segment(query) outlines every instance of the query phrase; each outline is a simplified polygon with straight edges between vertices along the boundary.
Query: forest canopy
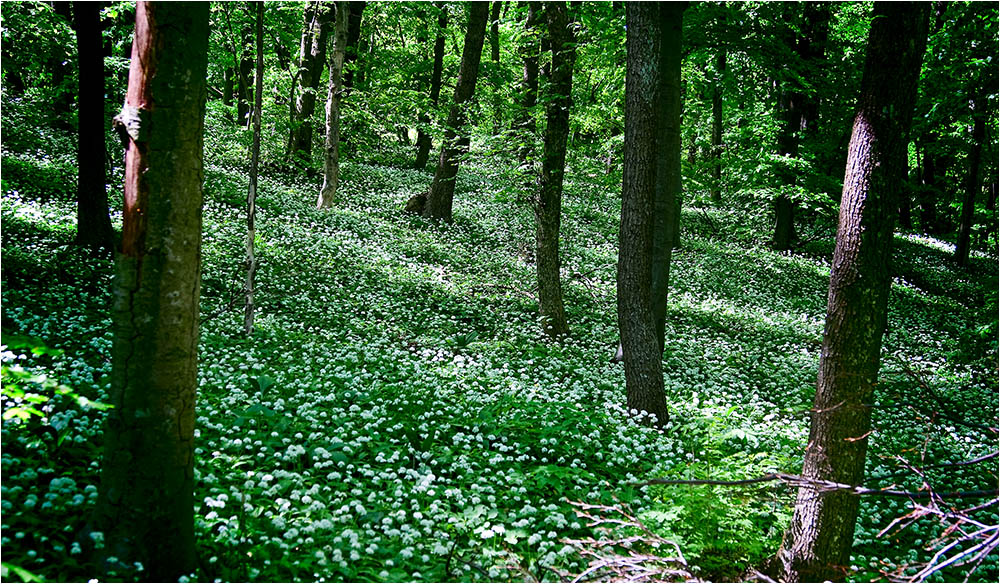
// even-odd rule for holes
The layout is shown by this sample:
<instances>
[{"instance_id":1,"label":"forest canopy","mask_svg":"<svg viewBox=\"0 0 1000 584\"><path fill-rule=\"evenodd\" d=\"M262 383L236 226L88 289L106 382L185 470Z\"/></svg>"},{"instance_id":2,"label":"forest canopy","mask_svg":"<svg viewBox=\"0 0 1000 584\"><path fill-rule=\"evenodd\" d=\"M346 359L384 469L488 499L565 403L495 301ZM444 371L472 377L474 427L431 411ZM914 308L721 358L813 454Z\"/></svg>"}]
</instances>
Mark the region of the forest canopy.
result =
<instances>
[{"instance_id":1,"label":"forest canopy","mask_svg":"<svg viewBox=\"0 0 1000 584\"><path fill-rule=\"evenodd\" d=\"M77 2L12 0L0 3L2 334L1 576L4 581L820 581L997 582L998 554L998 5L990 2L334 2Z\"/></svg>"}]
</instances>

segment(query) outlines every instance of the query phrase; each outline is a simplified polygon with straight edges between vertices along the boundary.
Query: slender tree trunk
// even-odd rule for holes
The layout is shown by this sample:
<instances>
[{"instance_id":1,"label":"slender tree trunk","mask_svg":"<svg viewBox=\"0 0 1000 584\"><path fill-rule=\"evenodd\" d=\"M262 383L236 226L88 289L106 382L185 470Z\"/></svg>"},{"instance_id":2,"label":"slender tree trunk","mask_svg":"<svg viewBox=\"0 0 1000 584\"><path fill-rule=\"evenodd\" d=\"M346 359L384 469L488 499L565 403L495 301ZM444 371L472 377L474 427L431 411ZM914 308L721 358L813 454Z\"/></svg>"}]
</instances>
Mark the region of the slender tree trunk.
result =
<instances>
[{"instance_id":1,"label":"slender tree trunk","mask_svg":"<svg viewBox=\"0 0 1000 584\"><path fill-rule=\"evenodd\" d=\"M780 182L783 189L774 202L774 211L775 219L772 245L775 250L788 250L796 236L794 227L795 205L785 190L795 186L797 173L789 168L782 168L779 172ZM798 148L799 144L798 133L800 127L801 113L798 108L801 103L802 95L788 91L782 91L779 101L779 108L783 121L783 127L778 139L779 155L789 159L794 159L798 157Z\"/></svg>"},{"instance_id":2,"label":"slender tree trunk","mask_svg":"<svg viewBox=\"0 0 1000 584\"><path fill-rule=\"evenodd\" d=\"M686 2L666 2L660 4L663 37L660 44L660 101L657 140L657 169L655 199L653 208L654 226L652 245L652 302L654 323L661 356L665 338L665 323L672 249L679 244L681 185L681 117L682 111L681 88L682 28Z\"/></svg>"},{"instance_id":3,"label":"slender tree trunk","mask_svg":"<svg viewBox=\"0 0 1000 584\"><path fill-rule=\"evenodd\" d=\"M448 19L447 9L443 2L435 2L434 6L438 13L433 56L433 66L430 84L430 100L432 109L436 110L439 102L443 68L443 60L445 48L445 35ZM426 129L432 120L427 112L422 112L420 116L417 143L417 153L414 167L422 170L427 164L432 143L431 137Z\"/></svg>"},{"instance_id":4,"label":"slender tree trunk","mask_svg":"<svg viewBox=\"0 0 1000 584\"><path fill-rule=\"evenodd\" d=\"M938 217L936 203L938 192L938 188L936 175L938 158L935 154L933 148L933 142L923 142L923 163L920 181L921 185L918 193L918 200L920 221L923 232L927 234L937 234L941 232L940 222Z\"/></svg>"},{"instance_id":5,"label":"slender tree trunk","mask_svg":"<svg viewBox=\"0 0 1000 584\"><path fill-rule=\"evenodd\" d=\"M626 44L627 50L626 81L624 171L617 284L618 300L618 317L625 368L627 403L630 412L645 412L655 415L659 425L665 424L668 418L662 370L662 349L659 343L653 295L654 249L658 192L657 183L665 178L663 154L667 143L664 124L673 112L665 112L663 101L666 90L669 65L663 61L670 48L661 43L678 43L671 33L678 28L683 8L675 3L626 3ZM663 223L673 225L670 217ZM666 208L673 208L668 199Z\"/></svg>"},{"instance_id":6,"label":"slender tree trunk","mask_svg":"<svg viewBox=\"0 0 1000 584\"><path fill-rule=\"evenodd\" d=\"M343 90L342 72L344 64L349 9L347 2L338 2L336 6L336 18L334 43L329 60L329 79L326 106L326 127L324 181L317 202L317 208L331 208L336 196L339 179L340 117L340 107Z\"/></svg>"},{"instance_id":7,"label":"slender tree trunk","mask_svg":"<svg viewBox=\"0 0 1000 584\"><path fill-rule=\"evenodd\" d=\"M114 406L106 420L100 494L94 524L105 536L104 555L116 557L125 567L140 561L146 570L136 580L173 581L196 568L193 513L195 408L199 315L203 129L205 113L209 4L198 2L138 2L127 101L116 121L130 137L125 166L124 227L114 288L113 311L114 338L111 401Z\"/></svg>"},{"instance_id":8,"label":"slender tree trunk","mask_svg":"<svg viewBox=\"0 0 1000 584\"><path fill-rule=\"evenodd\" d=\"M252 74L253 68L251 30L245 27L242 31L241 40L241 54L238 69L237 96L237 116L239 125L244 126L248 126L250 122L249 115L250 111Z\"/></svg>"},{"instance_id":9,"label":"slender tree trunk","mask_svg":"<svg viewBox=\"0 0 1000 584\"><path fill-rule=\"evenodd\" d=\"M361 30L363 13L367 3L363 0L354 0L349 3L349 11L346 37L345 62L345 69L343 75L343 86L348 89L355 87L355 75L357 71L357 82L359 86L364 84L364 71L357 62L360 55L366 52L366 47L362 47Z\"/></svg>"},{"instance_id":10,"label":"slender tree trunk","mask_svg":"<svg viewBox=\"0 0 1000 584\"><path fill-rule=\"evenodd\" d=\"M260 147L263 77L264 70L263 53L263 24L264 4L263 0L257 0L255 4L256 10L256 39L255 100L253 115L253 139L251 155L251 166L247 202L246 279L245 283L246 301L244 319L244 333L249 336L253 333L254 317L254 301L256 262L254 245L255 235L255 221Z\"/></svg>"},{"instance_id":11,"label":"slender tree trunk","mask_svg":"<svg viewBox=\"0 0 1000 584\"><path fill-rule=\"evenodd\" d=\"M490 43L492 67L490 74L490 78L493 92L493 135L499 135L501 130L502 112L500 66L499 25L500 17L500 13L503 2L502 0L495 0L492 5L492 10L490 16Z\"/></svg>"},{"instance_id":12,"label":"slender tree trunk","mask_svg":"<svg viewBox=\"0 0 1000 584\"><path fill-rule=\"evenodd\" d=\"M288 147L289 154L294 158L305 161L310 160L313 133L312 117L315 110L316 96L325 61L330 8L324 0L312 0L306 5L297 66L298 70L297 77L298 84L297 99L291 103L291 126Z\"/></svg>"},{"instance_id":13,"label":"slender tree trunk","mask_svg":"<svg viewBox=\"0 0 1000 584\"><path fill-rule=\"evenodd\" d=\"M718 204L722 203L722 160L723 144L722 140L723 134L723 86L727 58L725 49L721 48L717 57L717 77L713 88L712 111L712 176L711 199L713 203Z\"/></svg>"},{"instance_id":14,"label":"slender tree trunk","mask_svg":"<svg viewBox=\"0 0 1000 584\"><path fill-rule=\"evenodd\" d=\"M223 95L222 97L223 105L226 106L225 119L230 122L233 122L233 117L229 108L231 108L232 104L233 93L235 88L234 71L232 67L227 67L224 69L223 80Z\"/></svg>"},{"instance_id":15,"label":"slender tree trunk","mask_svg":"<svg viewBox=\"0 0 1000 584\"><path fill-rule=\"evenodd\" d=\"M981 189L980 171L983 145L985 141L985 124L986 120L985 101L980 95L973 100L973 117L974 121L972 138L971 151L969 155L969 168L966 183L965 195L963 201L955 254L955 259L958 265L965 267L969 264L970 247L975 208L975 199Z\"/></svg>"},{"instance_id":16,"label":"slender tree trunk","mask_svg":"<svg viewBox=\"0 0 1000 584\"><path fill-rule=\"evenodd\" d=\"M544 144L541 184L533 205L536 221L536 272L538 283L539 305L544 331L552 338L559 338L569 333L564 309L561 286L559 244L562 192L572 93L573 69L575 61L575 40L565 2L549 2L546 7L549 43L552 48L552 58L549 77L550 98L547 102L546 113L547 120ZM499 2L494 2L494 12L499 13Z\"/></svg>"},{"instance_id":17,"label":"slender tree trunk","mask_svg":"<svg viewBox=\"0 0 1000 584\"><path fill-rule=\"evenodd\" d=\"M435 174L423 212L424 217L448 222L452 221L452 207L455 185L455 180L459 167L459 159L468 147L468 137L464 135L467 116L465 109L474 95L484 41L489 4L485 2L468 3L469 19L460 68L452 105L446 125L444 137Z\"/></svg>"},{"instance_id":18,"label":"slender tree trunk","mask_svg":"<svg viewBox=\"0 0 1000 584\"><path fill-rule=\"evenodd\" d=\"M77 230L75 243L86 247L96 253L102 250L110 256L115 248L115 236L110 219L106 186L105 165L107 153L105 138L106 119L104 101L105 78L100 3L90 2L74 2L73 9L75 21L79 63L78 170L77 201Z\"/></svg>"},{"instance_id":19,"label":"slender tree trunk","mask_svg":"<svg viewBox=\"0 0 1000 584\"><path fill-rule=\"evenodd\" d=\"M527 6L528 13L525 23L525 34L519 49L523 64L523 71L520 91L521 103L519 118L516 129L520 142L518 153L519 165L523 168L527 167L532 148L532 144L536 130L535 118L533 112L537 102L539 66L539 53L538 24L542 11L541 2L530 1L521 3Z\"/></svg>"},{"instance_id":20,"label":"slender tree trunk","mask_svg":"<svg viewBox=\"0 0 1000 584\"><path fill-rule=\"evenodd\" d=\"M871 405L879 368L881 343L887 320L893 226L921 62L927 38L928 3L875 3L861 88L846 167L837 238L831 272L826 323L808 443L802 473L807 478L857 486L863 479L868 436L871 428ZM848 567L859 503L857 495L842 491L822 492L807 486L799 489L794 515L774 565L781 581L819 581L843 578Z\"/></svg>"}]
</instances>

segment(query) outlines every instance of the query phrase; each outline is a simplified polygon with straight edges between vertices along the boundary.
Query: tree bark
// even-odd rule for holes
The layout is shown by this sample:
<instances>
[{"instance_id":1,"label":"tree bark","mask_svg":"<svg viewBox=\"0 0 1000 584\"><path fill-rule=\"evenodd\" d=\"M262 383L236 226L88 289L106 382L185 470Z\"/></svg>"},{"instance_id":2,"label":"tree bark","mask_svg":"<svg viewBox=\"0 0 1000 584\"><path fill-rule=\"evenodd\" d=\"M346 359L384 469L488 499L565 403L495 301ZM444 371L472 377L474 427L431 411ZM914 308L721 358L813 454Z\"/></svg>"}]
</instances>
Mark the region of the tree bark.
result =
<instances>
[{"instance_id":1,"label":"tree bark","mask_svg":"<svg viewBox=\"0 0 1000 584\"><path fill-rule=\"evenodd\" d=\"M963 200L955 254L955 259L958 265L964 267L969 265L971 234L974 220L975 200L981 188L980 174L983 145L985 141L985 124L986 120L985 101L980 95L973 99L973 128L971 150L969 156L969 167L966 183L965 194Z\"/></svg>"},{"instance_id":2,"label":"tree bark","mask_svg":"<svg viewBox=\"0 0 1000 584\"><path fill-rule=\"evenodd\" d=\"M196 568L193 513L193 457L199 315L203 132L206 92L209 4L198 2L138 2L134 38L126 104L116 121L130 137L125 166L124 227L114 288L113 311L114 338L111 401L114 406L106 420L100 494L95 517L95 526L106 535L105 559L113 555L126 567L137 561L145 567L139 580L174 581Z\"/></svg>"},{"instance_id":3,"label":"tree bark","mask_svg":"<svg viewBox=\"0 0 1000 584\"><path fill-rule=\"evenodd\" d=\"M434 6L438 13L433 55L433 65L430 83L430 91L429 95L432 108L436 110L439 102L443 68L443 59L445 48L445 36L448 19L448 13L445 4L440 2L434 2ZM417 152L414 167L422 170L427 164L432 143L431 137L426 128L432 122L428 112L421 112L419 119L419 123L417 143Z\"/></svg>"},{"instance_id":4,"label":"tree bark","mask_svg":"<svg viewBox=\"0 0 1000 584\"><path fill-rule=\"evenodd\" d=\"M229 108L232 106L233 93L235 88L234 73L233 68L228 66L224 68L223 79L223 95L222 97L223 105L226 106L225 119L231 123L233 122L233 117Z\"/></svg>"},{"instance_id":5,"label":"tree bark","mask_svg":"<svg viewBox=\"0 0 1000 584\"><path fill-rule=\"evenodd\" d=\"M893 227L919 73L927 38L928 4L876 2L858 104L848 153L837 238L831 272L826 322L815 397L802 475L807 478L856 485L863 481L868 436L871 429L871 405L879 368L882 337L886 326ZM777 577L784 581L819 581L845 578L859 505L858 497L844 491L820 492L812 487L801 487L798 494L794 515L775 563Z\"/></svg>"},{"instance_id":6,"label":"tree bark","mask_svg":"<svg viewBox=\"0 0 1000 584\"><path fill-rule=\"evenodd\" d=\"M343 84L345 88L350 89L354 87L355 71L358 70L358 81L359 85L364 83L364 71L358 69L357 62L362 51L360 50L361 28L363 13L367 3L363 0L354 0L349 3L349 9L345 50L345 69L343 75Z\"/></svg>"},{"instance_id":7,"label":"tree bark","mask_svg":"<svg viewBox=\"0 0 1000 584\"><path fill-rule=\"evenodd\" d=\"M672 250L679 242L681 186L681 115L682 111L681 86L682 35L683 13L687 6L686 2L660 2L663 38L660 43L660 102L657 138L657 171L655 197L653 211L654 221L652 247L652 301L654 324L661 356L664 347L666 310Z\"/></svg>"},{"instance_id":8,"label":"tree bark","mask_svg":"<svg viewBox=\"0 0 1000 584\"><path fill-rule=\"evenodd\" d=\"M343 90L342 70L344 66L349 8L349 2L337 2L334 42L329 59L329 79L326 106L326 126L324 180L317 202L317 208L330 208L335 199L339 182L340 115L340 107Z\"/></svg>"},{"instance_id":9,"label":"tree bark","mask_svg":"<svg viewBox=\"0 0 1000 584\"><path fill-rule=\"evenodd\" d=\"M102 27L100 19L101 4L94 2L74 2L73 9L75 22L79 64L78 111L78 141L77 230L75 243L88 248L95 253L105 252L110 257L115 248L115 237L109 214L105 169L107 150L105 140L106 117L104 105L105 78Z\"/></svg>"},{"instance_id":10,"label":"tree bark","mask_svg":"<svg viewBox=\"0 0 1000 584\"><path fill-rule=\"evenodd\" d=\"M467 150L468 142L464 127L467 118L466 105L474 95L484 41L489 4L485 2L468 3L469 19L458 79L456 85L453 102L446 125L444 139L441 147L438 164L423 213L424 217L451 222L455 180L459 167L459 158Z\"/></svg>"},{"instance_id":11,"label":"tree bark","mask_svg":"<svg viewBox=\"0 0 1000 584\"><path fill-rule=\"evenodd\" d=\"M330 9L323 0L312 0L306 5L297 65L298 69L297 78L298 85L297 98L291 105L292 110L288 152L294 159L307 161L311 158L312 135L312 117L315 110L316 96L325 61Z\"/></svg>"},{"instance_id":12,"label":"tree bark","mask_svg":"<svg viewBox=\"0 0 1000 584\"><path fill-rule=\"evenodd\" d=\"M573 69L575 62L575 40L565 2L549 2L545 9L548 31L549 43L552 48L552 58L549 77L550 96L546 108L547 123L545 132L541 184L533 205L536 221L536 274L538 283L539 307L544 331L550 338L559 338L569 333L561 290L559 243L562 193L572 93ZM494 12L499 13L499 2L494 2Z\"/></svg>"},{"instance_id":13,"label":"tree bark","mask_svg":"<svg viewBox=\"0 0 1000 584\"><path fill-rule=\"evenodd\" d=\"M627 406L631 413L644 412L655 415L658 425L665 424L668 418L662 370L662 351L658 339L653 295L654 241L659 181L666 177L660 168L666 143L663 137L667 115L663 106L667 71L664 42L677 42L667 30L678 26L671 18L680 19L681 12L675 3L626 3L626 116L622 204L617 284L618 300L617 305L626 381ZM672 224L669 217L664 223Z\"/></svg>"},{"instance_id":14,"label":"tree bark","mask_svg":"<svg viewBox=\"0 0 1000 584\"><path fill-rule=\"evenodd\" d=\"M499 28L500 12L503 4L502 0L494 0L490 16L490 43L492 67L490 73L490 77L493 93L493 128L492 132L494 136L499 135L501 130L502 114L500 62Z\"/></svg>"},{"instance_id":15,"label":"tree bark","mask_svg":"<svg viewBox=\"0 0 1000 584\"><path fill-rule=\"evenodd\" d=\"M932 137L923 141L923 164L921 169L920 186L918 193L919 216L922 230L927 234L938 234L942 231L937 211L936 202L938 197L937 172L938 160L933 147L934 141Z\"/></svg>"},{"instance_id":16,"label":"tree bark","mask_svg":"<svg viewBox=\"0 0 1000 584\"><path fill-rule=\"evenodd\" d=\"M256 0L256 34L255 101L253 113L253 139L251 155L251 166L247 200L246 278L245 282L246 300L244 315L244 331L246 335L252 335L254 323L254 301L256 262L254 245L255 235L256 196L257 194L260 144L264 63L263 56L263 26L264 4L263 0Z\"/></svg>"},{"instance_id":17,"label":"tree bark","mask_svg":"<svg viewBox=\"0 0 1000 584\"><path fill-rule=\"evenodd\" d=\"M250 112L251 90L251 80L254 63L252 56L253 52L251 30L247 28L243 28L241 38L241 53L238 71L237 98L237 115L239 125L246 127L250 122L249 116Z\"/></svg>"},{"instance_id":18,"label":"tree bark","mask_svg":"<svg viewBox=\"0 0 1000 584\"><path fill-rule=\"evenodd\" d=\"M516 128L520 145L518 152L519 165L524 168L528 165L528 161L531 154L536 127L535 119L533 112L537 102L539 66L539 51L538 24L542 11L541 2L529 1L520 3L527 6L527 16L525 22L525 35L519 49L523 64L522 77L520 90L521 106L519 113L519 118Z\"/></svg>"},{"instance_id":19,"label":"tree bark","mask_svg":"<svg viewBox=\"0 0 1000 584\"><path fill-rule=\"evenodd\" d=\"M713 203L718 204L722 203L722 160L723 144L722 140L723 134L723 86L727 57L725 48L721 48L718 55L716 68L717 76L713 89L712 110L712 176L711 199Z\"/></svg>"}]
</instances>

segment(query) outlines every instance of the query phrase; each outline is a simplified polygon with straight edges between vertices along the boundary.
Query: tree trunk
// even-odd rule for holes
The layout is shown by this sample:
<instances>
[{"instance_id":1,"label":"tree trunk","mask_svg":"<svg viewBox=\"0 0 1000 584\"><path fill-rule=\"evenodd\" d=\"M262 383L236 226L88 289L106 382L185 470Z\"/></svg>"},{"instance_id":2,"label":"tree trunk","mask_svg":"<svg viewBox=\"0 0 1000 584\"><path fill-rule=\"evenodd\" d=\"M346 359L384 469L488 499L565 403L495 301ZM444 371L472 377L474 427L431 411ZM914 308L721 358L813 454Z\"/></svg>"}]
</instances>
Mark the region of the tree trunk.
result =
<instances>
[{"instance_id":1,"label":"tree trunk","mask_svg":"<svg viewBox=\"0 0 1000 584\"><path fill-rule=\"evenodd\" d=\"M502 112L500 62L499 27L500 13L503 2L500 0L495 0L492 5L492 10L490 16L490 43L492 67L490 74L490 78L493 92L493 113L494 115L492 132L494 136L499 135L501 130Z\"/></svg>"},{"instance_id":2,"label":"tree trunk","mask_svg":"<svg viewBox=\"0 0 1000 584\"><path fill-rule=\"evenodd\" d=\"M539 40L537 36L538 22L541 16L542 10L540 2L530 1L521 3L527 6L528 13L525 23L525 34L519 49L523 64L523 70L520 90L521 106L516 130L520 144L518 151L519 165L523 168L527 167L536 130L536 125L533 110L536 105L537 101L539 66Z\"/></svg>"},{"instance_id":3,"label":"tree trunk","mask_svg":"<svg viewBox=\"0 0 1000 584\"><path fill-rule=\"evenodd\" d=\"M237 116L239 125L246 127L250 122L249 117L250 101L252 97L250 94L251 79L254 63L252 56L251 33L250 28L244 28L242 34L241 55L239 65L238 85L237 90Z\"/></svg>"},{"instance_id":4,"label":"tree trunk","mask_svg":"<svg viewBox=\"0 0 1000 584\"><path fill-rule=\"evenodd\" d=\"M778 107L778 115L782 122L778 138L778 154L790 161L798 158L799 138L802 116L801 108L804 96L791 88L792 81L786 81L779 90ZM788 193L796 184L797 172L791 168L789 162L778 169L779 193L773 203L774 215L774 224L772 247L781 251L788 250L796 236L794 226L795 206ZM794 37L791 21L792 13L797 7L789 4L784 6L783 14L788 21L782 24L781 36L785 45L794 51L799 44Z\"/></svg>"},{"instance_id":5,"label":"tree trunk","mask_svg":"<svg viewBox=\"0 0 1000 584\"><path fill-rule=\"evenodd\" d=\"M288 152L294 159L307 162L311 158L312 135L312 117L315 110L316 96L325 61L329 18L330 11L328 5L322 0L312 0L306 5L298 59L298 85L297 98L291 105L292 110Z\"/></svg>"},{"instance_id":6,"label":"tree trunk","mask_svg":"<svg viewBox=\"0 0 1000 584\"><path fill-rule=\"evenodd\" d=\"M233 122L233 117L230 109L232 105L232 98L235 87L234 76L234 71L232 67L225 67L223 75L223 95L222 97L223 105L227 107L224 115L227 121Z\"/></svg>"},{"instance_id":7,"label":"tree trunk","mask_svg":"<svg viewBox=\"0 0 1000 584\"><path fill-rule=\"evenodd\" d=\"M336 196L339 179L340 117L340 108L343 86L342 74L345 57L348 17L348 2L337 2L334 42L329 60L329 76L328 91L325 111L326 115L326 126L324 180L317 202L317 208L331 208Z\"/></svg>"},{"instance_id":8,"label":"tree trunk","mask_svg":"<svg viewBox=\"0 0 1000 584\"><path fill-rule=\"evenodd\" d=\"M662 351L658 341L657 326L652 295L656 214L663 202L659 195L658 182L666 178L663 156L667 143L664 125L671 114L663 104L668 74L664 58L670 50L664 43L676 44L680 39L671 38L679 23L683 8L676 3L626 3L626 43L627 51L623 187L617 284L618 300L617 305L626 381L627 405L630 412L645 412L655 415L658 425L665 424L668 418L662 370ZM668 217L666 225L674 224Z\"/></svg>"},{"instance_id":9,"label":"tree trunk","mask_svg":"<svg viewBox=\"0 0 1000 584\"><path fill-rule=\"evenodd\" d=\"M361 38L361 28L363 13L367 3L363 0L349 1L349 11L346 38L344 78L343 84L346 89L353 88L355 80L354 76L357 69L357 80L359 85L364 84L364 71L358 67L357 62L362 51L360 46Z\"/></svg>"},{"instance_id":10,"label":"tree trunk","mask_svg":"<svg viewBox=\"0 0 1000 584\"><path fill-rule=\"evenodd\" d=\"M105 73L102 28L100 17L101 4L93 2L74 2L73 9L75 21L79 64L78 143L77 228L75 243L84 246L97 253L102 250L110 257L115 248L115 237L109 214L105 169L107 153L105 138L106 118L104 106Z\"/></svg>"},{"instance_id":11,"label":"tree trunk","mask_svg":"<svg viewBox=\"0 0 1000 584\"><path fill-rule=\"evenodd\" d=\"M247 202L246 279L245 283L246 299L244 319L244 331L247 336L252 335L254 322L254 300L256 263L254 246L255 232L256 197L257 193L260 146L264 63L263 58L263 26L264 4L263 0L256 0L256 36L255 101L253 113L253 138L251 156L251 166Z\"/></svg>"},{"instance_id":12,"label":"tree trunk","mask_svg":"<svg viewBox=\"0 0 1000 584\"><path fill-rule=\"evenodd\" d=\"M664 347L666 310L672 249L678 246L679 238L681 187L681 115L682 109L681 90L682 26L686 2L661 2L662 39L660 45L660 102L657 138L657 169L655 199L653 208L654 226L652 245L652 302L654 323L661 356Z\"/></svg>"},{"instance_id":13,"label":"tree trunk","mask_svg":"<svg viewBox=\"0 0 1000 584\"><path fill-rule=\"evenodd\" d=\"M938 158L935 154L933 148L933 141L923 142L923 165L921 170L920 187L918 191L918 205L920 209L919 215L922 231L927 234L938 234L942 231L937 211L936 203L938 196L938 188L936 175Z\"/></svg>"},{"instance_id":14,"label":"tree trunk","mask_svg":"<svg viewBox=\"0 0 1000 584\"><path fill-rule=\"evenodd\" d=\"M879 368L881 343L887 320L887 303L891 279L891 252L895 214L921 62L927 38L928 3L901 3L875 2L861 89L848 155L828 297L828 308L808 445L806 449L802 474L805 478L858 486L863 479L873 396ZM846 491L821 492L812 487L800 487L794 514L774 566L781 581L819 581L845 578L859 505L858 497Z\"/></svg>"},{"instance_id":15,"label":"tree trunk","mask_svg":"<svg viewBox=\"0 0 1000 584\"><path fill-rule=\"evenodd\" d=\"M105 533L104 555L119 558L114 570L140 561L145 570L137 580L174 581L196 568L193 515L195 398L196 394L199 315L203 129L205 113L209 4L198 2L138 2L127 101L116 121L130 137L125 166L124 227L114 289L113 312L114 335L111 401L114 406L106 420L100 494L95 517L96 528Z\"/></svg>"},{"instance_id":16,"label":"tree trunk","mask_svg":"<svg viewBox=\"0 0 1000 584\"><path fill-rule=\"evenodd\" d=\"M966 181L966 191L963 201L955 254L955 259L958 265L964 267L968 266L969 262L971 235L974 220L975 200L981 188L980 173L983 145L985 141L985 124L986 120L985 101L980 95L973 100L973 117L974 121L968 174Z\"/></svg>"},{"instance_id":17,"label":"tree trunk","mask_svg":"<svg viewBox=\"0 0 1000 584\"><path fill-rule=\"evenodd\" d=\"M575 40L565 2L550 2L545 9L552 56L549 78L550 95L546 107L547 126L545 131L541 184L533 205L536 221L536 272L538 283L539 307L544 330L550 338L559 338L569 333L563 302L560 277L559 235L560 231L562 191L566 156L566 146L569 129L569 117L572 100L573 69L575 61ZM499 2L494 2L494 12L499 13Z\"/></svg>"},{"instance_id":18,"label":"tree trunk","mask_svg":"<svg viewBox=\"0 0 1000 584\"><path fill-rule=\"evenodd\" d=\"M447 9L444 3L439 1L434 3L434 7L438 11L437 24L433 54L433 66L430 84L430 100L432 109L436 109L439 102L443 68L443 59L445 48L445 35L448 19ZM427 112L422 112L419 118L419 123L417 143L417 153L414 167L422 170L427 164L432 143L431 137L426 128L430 124L431 118Z\"/></svg>"},{"instance_id":19,"label":"tree trunk","mask_svg":"<svg viewBox=\"0 0 1000 584\"><path fill-rule=\"evenodd\" d=\"M721 48L717 57L717 77L713 88L712 111L712 176L711 197L712 203L719 204L723 201L721 188L722 184L723 118L723 85L726 66L726 50Z\"/></svg>"},{"instance_id":20,"label":"tree trunk","mask_svg":"<svg viewBox=\"0 0 1000 584\"><path fill-rule=\"evenodd\" d=\"M441 147L438 164L423 213L428 218L451 222L455 180L459 167L459 158L468 148L468 137L463 135L467 117L466 104L471 101L475 91L484 40L489 4L485 2L468 3L469 19L460 68L452 105L446 125L444 139Z\"/></svg>"}]
</instances>

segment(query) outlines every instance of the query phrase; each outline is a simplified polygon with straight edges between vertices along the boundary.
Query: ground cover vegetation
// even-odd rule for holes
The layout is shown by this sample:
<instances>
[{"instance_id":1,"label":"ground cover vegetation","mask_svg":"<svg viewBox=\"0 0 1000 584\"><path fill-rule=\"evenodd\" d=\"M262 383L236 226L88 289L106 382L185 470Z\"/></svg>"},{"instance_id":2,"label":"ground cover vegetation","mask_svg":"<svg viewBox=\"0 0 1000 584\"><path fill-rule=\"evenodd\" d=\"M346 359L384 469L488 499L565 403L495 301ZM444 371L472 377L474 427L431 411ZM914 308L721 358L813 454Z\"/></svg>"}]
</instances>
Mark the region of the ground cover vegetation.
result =
<instances>
[{"instance_id":1,"label":"ground cover vegetation","mask_svg":"<svg viewBox=\"0 0 1000 584\"><path fill-rule=\"evenodd\" d=\"M77 3L3 2L2 125L2 578L6 581L558 581L580 578L805 580L812 574L850 581L997 581L997 6L989 3L102 3L104 166L113 240L80 236L94 221L93 166L83 171L87 11ZM833 474L809 474L806 444L827 423L817 374L837 347L827 322L842 259L842 187L873 76L886 52L903 59L891 74L912 69L911 116L895 117L906 82L890 75L870 121L889 179L890 207L878 192L844 188L845 201L887 220L885 330L874 341L877 374L858 394L871 427L845 441L860 442L862 455L829 459ZM174 277L153 272L179 253L159 254L158 248L200 241L200 260L177 263L176 273L200 275L200 293L188 313L198 325L144 327L161 306L180 302L129 300ZM847 554L810 537L801 509L843 496L856 506L848 525ZM667 246L635 272L622 209L647 184L647 249ZM653 356L665 407L655 418L634 411L637 345ZM630 338L621 321L622 264L639 280L647 341ZM178 337L170 358L198 363L185 387L181 364L132 387L163 358L141 339ZM170 223L189 193L202 200L199 236L178 237L192 222ZM644 166L626 120L647 119L660 130L644 134L658 166ZM130 511L172 522L168 562L150 550L159 536ZM626 98L640 70L663 112ZM174 447L184 461L137 472L150 452ZM158 152L196 152L197 160L177 171ZM446 217L428 211L436 189L450 189ZM162 47L142 59L160 78L132 65L132 53ZM657 284L670 283L662 309L651 304ZM148 111L136 95L179 105ZM190 497L165 512L164 492ZM912 51L886 51L908 33ZM182 187L182 178L201 174L200 186ZM836 478L860 464L860 480Z\"/></svg>"}]
</instances>

